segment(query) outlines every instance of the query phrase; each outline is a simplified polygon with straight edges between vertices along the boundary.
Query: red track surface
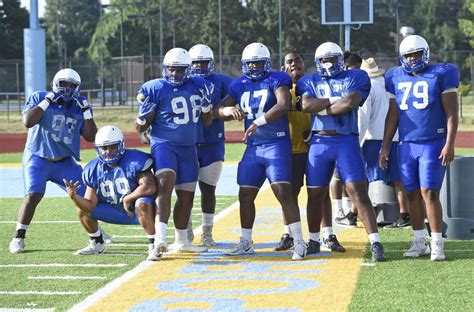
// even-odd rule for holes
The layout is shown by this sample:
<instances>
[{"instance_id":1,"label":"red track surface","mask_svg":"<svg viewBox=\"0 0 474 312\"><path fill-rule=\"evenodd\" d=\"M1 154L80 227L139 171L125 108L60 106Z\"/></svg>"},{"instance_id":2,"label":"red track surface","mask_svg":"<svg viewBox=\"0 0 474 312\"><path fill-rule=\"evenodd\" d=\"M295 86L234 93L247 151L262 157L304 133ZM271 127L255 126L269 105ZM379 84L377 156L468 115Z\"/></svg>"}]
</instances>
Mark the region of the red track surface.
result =
<instances>
[{"instance_id":1,"label":"red track surface","mask_svg":"<svg viewBox=\"0 0 474 312\"><path fill-rule=\"evenodd\" d=\"M15 153L23 151L27 136L27 133L5 133L0 135L0 153ZM474 131L469 132L459 132L456 138L455 147L474 148ZM141 147L145 146L140 141L137 133L125 133L126 147ZM237 131L232 131L230 132L226 132L226 141L232 143L238 143L242 142L243 132ZM81 147L84 149L93 148L93 144L81 140Z\"/></svg>"}]
</instances>

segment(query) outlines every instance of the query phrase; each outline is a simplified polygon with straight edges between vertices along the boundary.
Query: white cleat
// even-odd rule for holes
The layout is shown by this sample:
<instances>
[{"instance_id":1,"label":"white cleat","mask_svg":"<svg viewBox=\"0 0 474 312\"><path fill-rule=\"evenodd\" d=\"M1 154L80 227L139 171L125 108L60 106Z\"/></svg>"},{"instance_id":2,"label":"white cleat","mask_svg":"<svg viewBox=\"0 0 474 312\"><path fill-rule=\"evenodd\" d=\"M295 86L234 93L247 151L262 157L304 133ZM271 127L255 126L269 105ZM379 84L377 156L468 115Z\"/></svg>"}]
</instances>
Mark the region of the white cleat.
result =
<instances>
[{"instance_id":1,"label":"white cleat","mask_svg":"<svg viewBox=\"0 0 474 312\"><path fill-rule=\"evenodd\" d=\"M11 242L10 241L9 249L11 253L19 253L23 252L25 248L24 239L25 238L13 238Z\"/></svg>"},{"instance_id":2,"label":"white cleat","mask_svg":"<svg viewBox=\"0 0 474 312\"><path fill-rule=\"evenodd\" d=\"M442 239L440 240L432 240L431 243L431 260L434 261L442 261L446 259L444 248L444 240Z\"/></svg>"},{"instance_id":3,"label":"white cleat","mask_svg":"<svg viewBox=\"0 0 474 312\"><path fill-rule=\"evenodd\" d=\"M188 224L187 231L187 237L188 241L192 243L194 239L193 227L191 219L190 220Z\"/></svg>"},{"instance_id":4,"label":"white cleat","mask_svg":"<svg viewBox=\"0 0 474 312\"><path fill-rule=\"evenodd\" d=\"M307 252L307 246L303 240L299 240L301 241L295 241L294 244L294 250L292 256L292 260L302 260L306 258Z\"/></svg>"},{"instance_id":5,"label":"white cleat","mask_svg":"<svg viewBox=\"0 0 474 312\"><path fill-rule=\"evenodd\" d=\"M252 254L254 253L253 241L249 241L242 237L240 237L240 242L231 250L225 253L228 255L231 256L243 255Z\"/></svg>"},{"instance_id":6,"label":"white cleat","mask_svg":"<svg viewBox=\"0 0 474 312\"><path fill-rule=\"evenodd\" d=\"M430 254L430 248L428 244L427 243L425 238L414 238L414 239L411 244L411 246L409 250L403 254L403 257L415 258L423 256Z\"/></svg>"},{"instance_id":7,"label":"white cleat","mask_svg":"<svg viewBox=\"0 0 474 312\"><path fill-rule=\"evenodd\" d=\"M168 246L166 242L156 242L155 240L155 244L154 247L158 253L163 253L168 252Z\"/></svg>"},{"instance_id":8,"label":"white cleat","mask_svg":"<svg viewBox=\"0 0 474 312\"><path fill-rule=\"evenodd\" d=\"M202 228L201 241L204 246L208 247L212 247L217 245L217 243L213 240L212 233L212 226L203 226Z\"/></svg>"},{"instance_id":9,"label":"white cleat","mask_svg":"<svg viewBox=\"0 0 474 312\"><path fill-rule=\"evenodd\" d=\"M104 244L96 242L95 240L90 240L89 245L84 248L77 251L76 251L75 255L91 255L100 254L106 251L106 246L104 242Z\"/></svg>"},{"instance_id":10,"label":"white cleat","mask_svg":"<svg viewBox=\"0 0 474 312\"><path fill-rule=\"evenodd\" d=\"M107 244L113 243L113 239L112 236L107 233L104 229L100 227L99 229L103 237L104 242Z\"/></svg>"},{"instance_id":11,"label":"white cleat","mask_svg":"<svg viewBox=\"0 0 474 312\"><path fill-rule=\"evenodd\" d=\"M196 253L207 252L209 248L205 247L196 246L189 242L183 243L178 243L176 242L170 246L170 252L173 253L177 253L181 252L186 253Z\"/></svg>"},{"instance_id":12,"label":"white cleat","mask_svg":"<svg viewBox=\"0 0 474 312\"><path fill-rule=\"evenodd\" d=\"M156 249L155 248L154 244L149 244L148 249L148 255L147 260L150 261L156 261L161 260L162 256L162 254Z\"/></svg>"}]
</instances>

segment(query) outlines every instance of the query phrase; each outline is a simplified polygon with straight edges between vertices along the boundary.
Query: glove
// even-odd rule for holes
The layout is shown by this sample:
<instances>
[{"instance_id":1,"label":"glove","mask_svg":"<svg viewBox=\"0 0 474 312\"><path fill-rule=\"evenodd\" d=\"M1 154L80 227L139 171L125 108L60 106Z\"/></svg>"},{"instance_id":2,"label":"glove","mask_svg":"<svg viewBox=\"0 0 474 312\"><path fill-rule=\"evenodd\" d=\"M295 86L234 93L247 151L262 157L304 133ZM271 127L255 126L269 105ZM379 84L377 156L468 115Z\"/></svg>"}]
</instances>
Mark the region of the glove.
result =
<instances>
[{"instance_id":1,"label":"glove","mask_svg":"<svg viewBox=\"0 0 474 312\"><path fill-rule=\"evenodd\" d=\"M91 109L91 105L90 105L85 97L81 97L77 98L74 98L76 102L76 103L82 110L84 112Z\"/></svg>"},{"instance_id":2,"label":"glove","mask_svg":"<svg viewBox=\"0 0 474 312\"><path fill-rule=\"evenodd\" d=\"M48 92L45 96L45 99L50 103L57 102L62 96L61 94L50 91L52 92Z\"/></svg>"},{"instance_id":3,"label":"glove","mask_svg":"<svg viewBox=\"0 0 474 312\"><path fill-rule=\"evenodd\" d=\"M211 98L212 94L214 91L214 84L211 83L210 85L205 84L203 89L200 88L199 90L201 94L202 98L201 109L203 113L207 113L212 110L213 106L211 102Z\"/></svg>"},{"instance_id":4,"label":"glove","mask_svg":"<svg viewBox=\"0 0 474 312\"><path fill-rule=\"evenodd\" d=\"M137 96L137 98L139 105L139 112L138 119L144 120L155 110L156 106L156 104L150 101L150 97L149 96L145 98L143 94L140 92Z\"/></svg>"}]
</instances>

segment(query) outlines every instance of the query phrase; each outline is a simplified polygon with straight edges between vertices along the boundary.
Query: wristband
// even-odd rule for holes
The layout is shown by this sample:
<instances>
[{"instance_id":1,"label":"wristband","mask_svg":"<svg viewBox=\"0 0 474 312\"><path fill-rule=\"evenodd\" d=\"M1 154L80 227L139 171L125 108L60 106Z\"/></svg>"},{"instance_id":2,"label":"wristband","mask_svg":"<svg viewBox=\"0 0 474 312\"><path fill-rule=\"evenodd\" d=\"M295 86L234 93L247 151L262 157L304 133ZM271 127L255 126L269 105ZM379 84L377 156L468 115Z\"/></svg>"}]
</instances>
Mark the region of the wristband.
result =
<instances>
[{"instance_id":1,"label":"wristband","mask_svg":"<svg viewBox=\"0 0 474 312\"><path fill-rule=\"evenodd\" d=\"M327 108L326 108L322 110L316 113L316 114L320 116L324 116L328 115L327 110Z\"/></svg>"},{"instance_id":2,"label":"wristband","mask_svg":"<svg viewBox=\"0 0 474 312\"><path fill-rule=\"evenodd\" d=\"M226 116L232 116L233 110L234 107L224 107L222 111L223 115Z\"/></svg>"},{"instance_id":3,"label":"wristband","mask_svg":"<svg viewBox=\"0 0 474 312\"><path fill-rule=\"evenodd\" d=\"M141 126L145 125L146 124L146 120L141 119L137 117L136 119L136 123Z\"/></svg>"},{"instance_id":4,"label":"wristband","mask_svg":"<svg viewBox=\"0 0 474 312\"><path fill-rule=\"evenodd\" d=\"M44 111L47 109L50 104L51 103L47 100L45 99L39 103L38 106L39 107Z\"/></svg>"},{"instance_id":5,"label":"wristband","mask_svg":"<svg viewBox=\"0 0 474 312\"><path fill-rule=\"evenodd\" d=\"M341 99L341 97L337 96L333 97L330 97L329 100L330 104L332 105L337 102L337 101Z\"/></svg>"},{"instance_id":6,"label":"wristband","mask_svg":"<svg viewBox=\"0 0 474 312\"><path fill-rule=\"evenodd\" d=\"M265 115L263 115L259 117L252 122L258 127L266 124L267 124L267 122L265 118Z\"/></svg>"},{"instance_id":7,"label":"wristband","mask_svg":"<svg viewBox=\"0 0 474 312\"><path fill-rule=\"evenodd\" d=\"M87 109L87 110L83 112L84 120L89 120L93 118L92 114L90 109Z\"/></svg>"}]
</instances>

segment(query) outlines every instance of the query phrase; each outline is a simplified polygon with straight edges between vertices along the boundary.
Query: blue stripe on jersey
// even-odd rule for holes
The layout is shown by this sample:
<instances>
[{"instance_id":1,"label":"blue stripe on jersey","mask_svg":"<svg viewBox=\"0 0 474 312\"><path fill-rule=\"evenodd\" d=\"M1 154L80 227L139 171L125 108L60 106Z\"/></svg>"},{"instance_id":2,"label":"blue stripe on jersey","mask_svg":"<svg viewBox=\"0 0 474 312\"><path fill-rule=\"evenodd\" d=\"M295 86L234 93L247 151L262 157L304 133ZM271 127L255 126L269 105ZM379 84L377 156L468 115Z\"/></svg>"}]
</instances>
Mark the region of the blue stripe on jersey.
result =
<instances>
[{"instance_id":1,"label":"blue stripe on jersey","mask_svg":"<svg viewBox=\"0 0 474 312\"><path fill-rule=\"evenodd\" d=\"M358 69L351 69L353 70L343 71L333 77L327 78L316 73L303 76L298 82L296 92L297 96L301 96L305 95L314 98L328 98L336 96L344 96L352 92L358 93L362 98L359 106L362 106L370 92L371 85L370 80L366 72ZM313 114L311 119L312 131L329 130L334 130L340 134L354 134L358 135L357 116L357 108L347 113L339 115L323 116Z\"/></svg>"},{"instance_id":2,"label":"blue stripe on jersey","mask_svg":"<svg viewBox=\"0 0 474 312\"><path fill-rule=\"evenodd\" d=\"M82 110L72 99L67 102L59 98L58 103L51 103L43 113L42 119L36 125L29 129L25 149L34 155L45 158L61 158L73 156L75 159L80 160L80 138L83 128L84 120ZM34 92L29 98L25 104L23 113L37 106L44 98L47 92L43 91L39 92Z\"/></svg>"},{"instance_id":3,"label":"blue stripe on jersey","mask_svg":"<svg viewBox=\"0 0 474 312\"><path fill-rule=\"evenodd\" d=\"M441 93L445 90L459 87L459 73L458 69L455 65L447 63L430 65L418 75L414 76L405 72L401 66L390 69L385 75L386 83L386 90L395 96L399 114L399 137L400 141L416 141L437 139L446 137L447 131L446 117L441 100Z\"/></svg>"},{"instance_id":4,"label":"blue stripe on jersey","mask_svg":"<svg viewBox=\"0 0 474 312\"><path fill-rule=\"evenodd\" d=\"M292 81L288 74L283 72L271 72L263 78L256 80L249 80L246 76L242 76L233 80L229 88L229 95L235 98L240 107L243 111L248 113L245 119L245 130L252 124L254 120L262 115L276 105L277 101L275 95L275 91L282 86L286 86L291 89L292 87ZM255 133L247 139L247 145L257 145L266 144L282 140L289 140L289 131L287 114L274 121L265 125L258 127Z\"/></svg>"}]
</instances>

